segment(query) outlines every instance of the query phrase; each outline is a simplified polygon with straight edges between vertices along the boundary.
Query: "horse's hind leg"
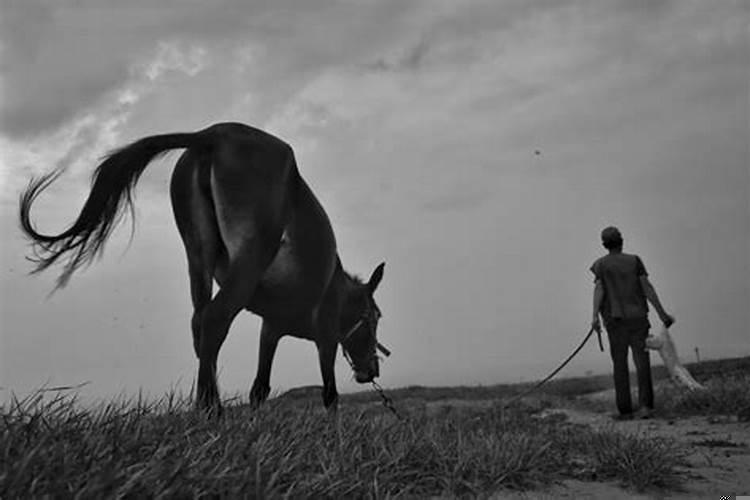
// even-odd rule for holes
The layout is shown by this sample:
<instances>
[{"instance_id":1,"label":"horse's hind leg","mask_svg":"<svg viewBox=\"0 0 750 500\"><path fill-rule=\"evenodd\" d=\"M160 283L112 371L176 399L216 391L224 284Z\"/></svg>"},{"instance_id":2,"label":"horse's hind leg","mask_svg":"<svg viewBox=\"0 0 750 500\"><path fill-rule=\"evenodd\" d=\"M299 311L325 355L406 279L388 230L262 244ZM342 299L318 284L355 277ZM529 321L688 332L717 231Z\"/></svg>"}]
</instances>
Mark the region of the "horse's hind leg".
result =
<instances>
[{"instance_id":1,"label":"horse's hind leg","mask_svg":"<svg viewBox=\"0 0 750 500\"><path fill-rule=\"evenodd\" d=\"M200 407L220 410L220 403L216 377L216 370L219 351L227 335L232 322L238 313L246 306L260 275L260 268L252 263L253 259L248 256L234 261L229 267L227 278L215 296L201 311L200 320L199 368L198 379L197 402Z\"/></svg>"},{"instance_id":2,"label":"horse's hind leg","mask_svg":"<svg viewBox=\"0 0 750 500\"><path fill-rule=\"evenodd\" d=\"M172 204L177 226L185 247L188 263L191 297L194 310L191 322L194 353L199 358L201 321L202 311L211 300L213 285L213 277L217 252L220 244L220 237L213 206L210 196L209 172L210 166L209 159L187 150L179 160L172 176L171 187Z\"/></svg>"},{"instance_id":3,"label":"horse's hind leg","mask_svg":"<svg viewBox=\"0 0 750 500\"><path fill-rule=\"evenodd\" d=\"M240 310L248 306L260 278L278 250L289 200L287 184L290 163L286 162L284 158L268 157L264 154L254 155L245 151L240 154L227 147L229 152L211 167L211 192L223 248L226 253L227 264L220 290L204 308L201 315L198 386L198 404L204 407L221 409L216 379L216 365L219 351L233 320Z\"/></svg>"},{"instance_id":4,"label":"horse's hind leg","mask_svg":"<svg viewBox=\"0 0 750 500\"><path fill-rule=\"evenodd\" d=\"M248 305L263 271L269 265L272 254L264 241L256 238L250 238L241 245L236 247L237 253L229 256L229 265L219 290L213 298L202 310L200 321L199 369L198 380L198 403L201 407L220 410L220 403L216 377L216 367L219 351L227 335L232 322L238 313Z\"/></svg>"}]
</instances>

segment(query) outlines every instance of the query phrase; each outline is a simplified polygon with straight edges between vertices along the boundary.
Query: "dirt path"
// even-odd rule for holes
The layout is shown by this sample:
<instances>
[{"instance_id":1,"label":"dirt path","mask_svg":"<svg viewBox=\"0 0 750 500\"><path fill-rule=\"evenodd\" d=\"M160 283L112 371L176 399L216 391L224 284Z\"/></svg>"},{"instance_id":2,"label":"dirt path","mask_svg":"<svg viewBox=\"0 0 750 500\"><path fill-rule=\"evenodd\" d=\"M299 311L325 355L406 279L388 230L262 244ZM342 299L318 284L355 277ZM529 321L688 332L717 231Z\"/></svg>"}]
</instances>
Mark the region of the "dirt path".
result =
<instances>
[{"instance_id":1,"label":"dirt path","mask_svg":"<svg viewBox=\"0 0 750 500\"><path fill-rule=\"evenodd\" d=\"M550 494L555 498L702 498L719 498L723 495L750 495L750 423L738 421L736 417L692 417L676 419L664 419L660 418L614 422L610 415L575 409L562 408L544 411L546 414L563 413L571 422L606 428L612 428L624 433L635 433L673 439L685 448L687 465L681 472L683 479L682 491L673 492L652 492L640 495L626 492L613 484L591 483L571 481L542 494ZM543 496L528 496L520 498L546 498Z\"/></svg>"}]
</instances>

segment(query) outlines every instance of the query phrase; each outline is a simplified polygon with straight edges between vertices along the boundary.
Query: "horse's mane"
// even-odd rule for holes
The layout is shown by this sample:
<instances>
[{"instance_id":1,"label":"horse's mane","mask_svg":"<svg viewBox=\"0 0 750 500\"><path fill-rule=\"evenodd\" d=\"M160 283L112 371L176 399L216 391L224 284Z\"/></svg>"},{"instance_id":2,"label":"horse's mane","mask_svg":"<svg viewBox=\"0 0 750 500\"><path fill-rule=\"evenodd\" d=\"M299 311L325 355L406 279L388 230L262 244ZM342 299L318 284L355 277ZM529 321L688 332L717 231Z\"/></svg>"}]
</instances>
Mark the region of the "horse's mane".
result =
<instances>
[{"instance_id":1,"label":"horse's mane","mask_svg":"<svg viewBox=\"0 0 750 500\"><path fill-rule=\"evenodd\" d=\"M364 285L365 283L364 281L359 275L346 272L347 277L355 284L358 285Z\"/></svg>"}]
</instances>

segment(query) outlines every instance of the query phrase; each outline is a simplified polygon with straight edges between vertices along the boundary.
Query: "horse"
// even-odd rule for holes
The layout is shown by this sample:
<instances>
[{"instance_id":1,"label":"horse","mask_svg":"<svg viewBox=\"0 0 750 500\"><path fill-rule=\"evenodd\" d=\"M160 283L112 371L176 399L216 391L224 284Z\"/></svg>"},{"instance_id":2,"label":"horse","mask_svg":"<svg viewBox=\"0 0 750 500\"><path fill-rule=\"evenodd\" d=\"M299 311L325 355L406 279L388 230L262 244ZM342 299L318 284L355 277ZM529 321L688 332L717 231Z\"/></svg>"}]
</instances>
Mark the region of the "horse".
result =
<instances>
[{"instance_id":1,"label":"horse","mask_svg":"<svg viewBox=\"0 0 750 500\"><path fill-rule=\"evenodd\" d=\"M216 377L217 357L233 320L243 308L262 318L257 373L250 392L251 405L259 405L269 396L271 366L280 337L287 335L315 342L323 382L322 397L324 406L334 412L338 401L334 369L339 343L358 383L372 382L379 374L379 360L376 349L387 354L388 350L377 341L377 327L381 314L373 295L382 279L385 262L379 264L366 281L345 271L338 254L335 237L328 216L299 171L291 145L262 130L241 123L218 123L196 132L147 136L110 153L94 170L89 194L73 225L57 235L40 234L29 217L32 203L62 172L58 169L37 178L32 178L19 200L20 227L30 241L36 274L63 258L63 269L54 290L65 286L73 273L103 252L106 240L128 210L134 222L133 190L149 162L173 149L184 149L172 172L170 190L173 213L186 253L193 312L191 323L193 349L199 362L196 397L197 407L221 414L221 404ZM214 280L219 287L214 295Z\"/></svg>"}]
</instances>

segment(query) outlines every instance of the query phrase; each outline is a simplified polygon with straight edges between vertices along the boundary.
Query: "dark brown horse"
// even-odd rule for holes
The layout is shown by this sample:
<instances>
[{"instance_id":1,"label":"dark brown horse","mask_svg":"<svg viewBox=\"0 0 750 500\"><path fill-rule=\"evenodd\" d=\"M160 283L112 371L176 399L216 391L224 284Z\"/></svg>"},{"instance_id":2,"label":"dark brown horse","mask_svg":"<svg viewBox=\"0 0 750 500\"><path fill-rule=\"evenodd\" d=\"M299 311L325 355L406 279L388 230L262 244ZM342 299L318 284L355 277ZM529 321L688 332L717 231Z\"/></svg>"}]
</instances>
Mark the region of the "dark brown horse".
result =
<instances>
[{"instance_id":1,"label":"dark brown horse","mask_svg":"<svg viewBox=\"0 0 750 500\"><path fill-rule=\"evenodd\" d=\"M221 410L215 372L218 354L234 318L244 308L262 317L257 375L249 395L256 405L268 397L271 365L279 339L286 334L316 342L323 381L323 405L335 408L338 396L335 383L334 364L339 342L352 366L357 382L369 382L380 374L376 347L388 353L375 339L380 312L372 296L383 276L384 263L379 264L366 283L345 272L338 256L334 234L325 211L299 173L292 148L283 141L260 130L242 124L221 123L195 133L166 134L143 138L112 153L95 169L91 191L76 221L66 231L54 236L37 233L30 220L30 208L36 197L58 177L59 170L32 181L19 200L21 229L32 241L37 273L61 259L66 259L57 287L63 287L73 272L101 252L107 239L126 208L133 212L132 192L142 172L155 157L172 149L185 148L172 174L171 197L176 223L186 249L194 314L192 318L193 347L199 360L197 402L201 407ZM214 280L219 287L213 295Z\"/></svg>"}]
</instances>

